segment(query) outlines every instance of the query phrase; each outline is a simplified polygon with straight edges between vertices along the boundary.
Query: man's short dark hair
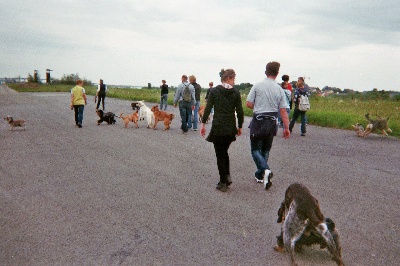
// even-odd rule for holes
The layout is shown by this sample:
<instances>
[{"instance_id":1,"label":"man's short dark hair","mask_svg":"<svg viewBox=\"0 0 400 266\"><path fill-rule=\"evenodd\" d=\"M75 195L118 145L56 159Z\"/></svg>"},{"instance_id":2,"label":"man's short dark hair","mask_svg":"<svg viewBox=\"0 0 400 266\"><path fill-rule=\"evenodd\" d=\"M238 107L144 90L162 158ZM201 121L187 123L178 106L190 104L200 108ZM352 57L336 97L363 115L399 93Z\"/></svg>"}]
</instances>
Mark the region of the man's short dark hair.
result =
<instances>
[{"instance_id":1,"label":"man's short dark hair","mask_svg":"<svg viewBox=\"0 0 400 266\"><path fill-rule=\"evenodd\" d=\"M266 66L266 70L265 72L267 76L274 76L276 77L278 75L280 66L280 63L273 61L274 62L269 62Z\"/></svg>"},{"instance_id":2,"label":"man's short dark hair","mask_svg":"<svg viewBox=\"0 0 400 266\"><path fill-rule=\"evenodd\" d=\"M286 82L290 81L289 80L289 76L285 74L285 75L282 76L282 80Z\"/></svg>"}]
</instances>

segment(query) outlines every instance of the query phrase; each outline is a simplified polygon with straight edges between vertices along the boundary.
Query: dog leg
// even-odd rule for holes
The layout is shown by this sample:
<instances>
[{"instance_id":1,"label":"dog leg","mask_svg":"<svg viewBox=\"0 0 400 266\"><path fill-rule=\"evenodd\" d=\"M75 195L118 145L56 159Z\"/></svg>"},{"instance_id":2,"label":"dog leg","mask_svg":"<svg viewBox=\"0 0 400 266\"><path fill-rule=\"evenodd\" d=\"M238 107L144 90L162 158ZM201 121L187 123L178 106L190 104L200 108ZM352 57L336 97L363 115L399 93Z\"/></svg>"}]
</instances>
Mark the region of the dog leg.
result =
<instances>
[{"instance_id":1,"label":"dog leg","mask_svg":"<svg viewBox=\"0 0 400 266\"><path fill-rule=\"evenodd\" d=\"M291 264L293 266L297 266L297 263L295 261L295 249L296 243L301 236L303 231L307 227L305 223L301 221L297 214L296 209L297 204L293 201L290 205L289 210L283 225L283 235L284 245L286 249L289 253Z\"/></svg>"},{"instance_id":2,"label":"dog leg","mask_svg":"<svg viewBox=\"0 0 400 266\"><path fill-rule=\"evenodd\" d=\"M339 266L343 266L344 265L341 258L340 252L336 246L332 235L328 229L326 223L320 223L316 228L317 232L323 237L326 243L327 247L329 251L334 257L333 259L336 261Z\"/></svg>"}]
</instances>

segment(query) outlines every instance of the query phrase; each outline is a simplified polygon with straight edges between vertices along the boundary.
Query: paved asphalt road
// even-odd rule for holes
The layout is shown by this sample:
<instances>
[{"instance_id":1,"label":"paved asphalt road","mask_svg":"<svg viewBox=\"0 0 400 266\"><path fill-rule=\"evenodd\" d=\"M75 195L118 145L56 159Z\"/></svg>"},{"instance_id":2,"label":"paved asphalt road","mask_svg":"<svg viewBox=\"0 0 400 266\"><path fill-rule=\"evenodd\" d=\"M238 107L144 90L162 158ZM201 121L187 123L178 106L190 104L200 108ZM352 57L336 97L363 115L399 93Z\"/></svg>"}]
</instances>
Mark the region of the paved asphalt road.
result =
<instances>
[{"instance_id":1,"label":"paved asphalt road","mask_svg":"<svg viewBox=\"0 0 400 266\"><path fill-rule=\"evenodd\" d=\"M255 167L249 151L248 118L245 119L244 134L229 148L233 185L227 193L221 193L215 189L218 177L213 146L202 138L197 130L183 136L179 129L179 117L177 109L168 108L177 115L169 131L163 133L161 122L157 130L147 129L142 121L139 128L124 128L121 119L114 125L97 125L93 96L89 96L89 104L85 107L83 129L74 126L73 112L69 110L69 95L64 93L17 93L2 86L0 92L0 115L28 120L26 130L11 131L3 119L0 124L0 265L289 265L288 255L272 251L281 226L276 222L278 208L288 185L294 182L304 183L318 199L323 213L334 220L340 232L345 265L400 265L399 199L400 191L400 141L396 138L373 134L365 139L359 138L351 131L308 126L307 137L301 137L299 124L295 128L291 139L283 140L280 132L274 143L270 158L270 165L275 174L272 188L267 192L252 178ZM305 249L297 258L299 265L335 265L327 251L315 247ZM131 113L130 101L106 98L106 109L117 113Z\"/></svg>"}]
</instances>

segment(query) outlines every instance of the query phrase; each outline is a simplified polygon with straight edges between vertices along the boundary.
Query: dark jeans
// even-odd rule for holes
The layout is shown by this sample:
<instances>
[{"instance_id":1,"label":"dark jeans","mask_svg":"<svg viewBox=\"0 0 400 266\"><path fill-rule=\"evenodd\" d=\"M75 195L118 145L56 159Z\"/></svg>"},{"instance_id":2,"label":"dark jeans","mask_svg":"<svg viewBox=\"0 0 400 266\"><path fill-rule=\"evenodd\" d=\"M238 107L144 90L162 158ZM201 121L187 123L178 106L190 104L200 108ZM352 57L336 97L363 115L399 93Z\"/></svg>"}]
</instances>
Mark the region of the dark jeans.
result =
<instances>
[{"instance_id":1,"label":"dark jeans","mask_svg":"<svg viewBox=\"0 0 400 266\"><path fill-rule=\"evenodd\" d=\"M215 138L213 142L216 156L217 160L217 164L220 177L220 182L226 184L227 182L227 176L230 175L230 165L228 151L230 145L232 141L232 138L227 137L223 136L215 136Z\"/></svg>"},{"instance_id":2,"label":"dark jeans","mask_svg":"<svg viewBox=\"0 0 400 266\"><path fill-rule=\"evenodd\" d=\"M291 133L293 128L293 127L299 116L301 116L301 133L304 134L306 133L306 113L305 111L301 111L296 108L295 107L292 119L289 125L289 129Z\"/></svg>"},{"instance_id":3,"label":"dark jeans","mask_svg":"<svg viewBox=\"0 0 400 266\"><path fill-rule=\"evenodd\" d=\"M263 139L256 140L252 140L250 141L251 147L251 152L252 156L257 168L255 175L258 179L262 180L264 177L264 170L269 169L268 161L269 157L269 153L271 149L274 136L272 135Z\"/></svg>"},{"instance_id":4,"label":"dark jeans","mask_svg":"<svg viewBox=\"0 0 400 266\"><path fill-rule=\"evenodd\" d=\"M181 119L181 130L184 132L188 132L188 119L191 118L191 113L192 111L191 106L191 102L180 101L179 104L179 108Z\"/></svg>"},{"instance_id":5,"label":"dark jeans","mask_svg":"<svg viewBox=\"0 0 400 266\"><path fill-rule=\"evenodd\" d=\"M75 120L77 126L79 124L82 125L83 117L84 105L74 105L73 108L74 106Z\"/></svg>"},{"instance_id":6,"label":"dark jeans","mask_svg":"<svg viewBox=\"0 0 400 266\"><path fill-rule=\"evenodd\" d=\"M162 109L166 110L167 109L168 99L168 94L163 94L161 95L160 104L160 109L158 110L164 110Z\"/></svg>"},{"instance_id":7,"label":"dark jeans","mask_svg":"<svg viewBox=\"0 0 400 266\"><path fill-rule=\"evenodd\" d=\"M101 101L102 103L102 107L104 111L105 105L105 97L107 96L103 95L98 95L97 109L99 108L100 104Z\"/></svg>"}]
</instances>

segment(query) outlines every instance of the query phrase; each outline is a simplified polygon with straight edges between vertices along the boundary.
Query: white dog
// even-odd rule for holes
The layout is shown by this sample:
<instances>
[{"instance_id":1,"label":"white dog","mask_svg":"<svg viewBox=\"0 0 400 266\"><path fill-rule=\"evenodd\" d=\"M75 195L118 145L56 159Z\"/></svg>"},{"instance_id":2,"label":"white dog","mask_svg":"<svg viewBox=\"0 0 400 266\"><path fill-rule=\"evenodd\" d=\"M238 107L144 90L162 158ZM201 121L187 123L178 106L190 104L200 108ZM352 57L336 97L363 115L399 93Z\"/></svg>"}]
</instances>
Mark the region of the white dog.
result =
<instances>
[{"instance_id":1,"label":"white dog","mask_svg":"<svg viewBox=\"0 0 400 266\"><path fill-rule=\"evenodd\" d=\"M146 120L148 129L149 128L153 128L155 122L155 118L154 114L149 107L146 106L143 101L139 101L137 102L140 108L139 111L139 119L140 121L143 117Z\"/></svg>"}]
</instances>

